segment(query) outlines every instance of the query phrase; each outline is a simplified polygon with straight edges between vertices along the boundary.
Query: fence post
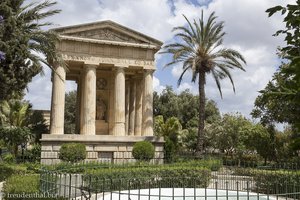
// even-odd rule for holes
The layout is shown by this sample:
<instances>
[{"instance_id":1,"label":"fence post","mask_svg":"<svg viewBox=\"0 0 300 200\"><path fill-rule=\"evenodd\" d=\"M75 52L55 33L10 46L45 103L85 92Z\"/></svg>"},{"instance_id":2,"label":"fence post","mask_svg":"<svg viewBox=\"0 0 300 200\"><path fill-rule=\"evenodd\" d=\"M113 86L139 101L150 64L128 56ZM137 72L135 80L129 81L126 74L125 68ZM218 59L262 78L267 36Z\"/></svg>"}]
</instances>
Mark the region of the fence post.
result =
<instances>
[{"instance_id":1,"label":"fence post","mask_svg":"<svg viewBox=\"0 0 300 200\"><path fill-rule=\"evenodd\" d=\"M73 174L69 173L69 198L71 198L71 187L72 175Z\"/></svg>"}]
</instances>

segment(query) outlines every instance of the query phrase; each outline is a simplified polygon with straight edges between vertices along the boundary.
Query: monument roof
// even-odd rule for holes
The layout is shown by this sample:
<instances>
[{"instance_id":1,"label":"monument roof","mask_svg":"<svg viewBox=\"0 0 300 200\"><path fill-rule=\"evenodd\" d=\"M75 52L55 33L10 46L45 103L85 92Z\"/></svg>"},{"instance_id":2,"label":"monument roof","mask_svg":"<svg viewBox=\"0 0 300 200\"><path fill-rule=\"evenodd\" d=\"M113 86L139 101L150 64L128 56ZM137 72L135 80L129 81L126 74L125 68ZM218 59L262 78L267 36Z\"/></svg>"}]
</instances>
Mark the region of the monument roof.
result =
<instances>
[{"instance_id":1,"label":"monument roof","mask_svg":"<svg viewBox=\"0 0 300 200\"><path fill-rule=\"evenodd\" d=\"M81 24L75 25L56 28L52 30L58 33L61 38L67 40L83 41L84 42L111 44L114 45L131 46L147 48L156 49L160 49L163 43L158 40L124 26L110 20L101 21L90 23Z\"/></svg>"}]
</instances>

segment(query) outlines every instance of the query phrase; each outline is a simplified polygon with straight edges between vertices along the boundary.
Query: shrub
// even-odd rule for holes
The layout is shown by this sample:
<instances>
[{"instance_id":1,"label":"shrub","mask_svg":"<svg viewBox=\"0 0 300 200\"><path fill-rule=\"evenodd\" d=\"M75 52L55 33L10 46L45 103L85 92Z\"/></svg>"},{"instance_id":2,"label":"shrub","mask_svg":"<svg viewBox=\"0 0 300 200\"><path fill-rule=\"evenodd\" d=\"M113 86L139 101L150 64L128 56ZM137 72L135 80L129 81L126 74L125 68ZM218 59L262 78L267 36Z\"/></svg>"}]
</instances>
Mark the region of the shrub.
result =
<instances>
[{"instance_id":1,"label":"shrub","mask_svg":"<svg viewBox=\"0 0 300 200\"><path fill-rule=\"evenodd\" d=\"M24 199L22 198L8 198L8 194L31 194L38 193L39 191L39 175L35 175L37 174L33 175L25 175L27 176L21 175L14 175L7 179L6 184L5 182L3 190L4 192L4 199L14 199L18 200L19 199Z\"/></svg>"},{"instance_id":2,"label":"shrub","mask_svg":"<svg viewBox=\"0 0 300 200\"><path fill-rule=\"evenodd\" d=\"M146 141L142 141L134 144L132 152L134 158L139 161L150 161L154 156L155 151L154 147L151 142Z\"/></svg>"},{"instance_id":3,"label":"shrub","mask_svg":"<svg viewBox=\"0 0 300 200\"><path fill-rule=\"evenodd\" d=\"M31 161L31 162L40 161L41 151L41 145L39 144L34 144L30 150L27 150L27 159Z\"/></svg>"},{"instance_id":4,"label":"shrub","mask_svg":"<svg viewBox=\"0 0 300 200\"><path fill-rule=\"evenodd\" d=\"M40 162L41 150L41 146L38 144L34 144L31 149L26 149L22 154L18 154L16 158L18 160L16 161L23 162Z\"/></svg>"},{"instance_id":5,"label":"shrub","mask_svg":"<svg viewBox=\"0 0 300 200\"><path fill-rule=\"evenodd\" d=\"M166 163L170 163L174 161L175 161L176 151L176 146L173 141L168 138L165 139L164 150L164 156Z\"/></svg>"},{"instance_id":6,"label":"shrub","mask_svg":"<svg viewBox=\"0 0 300 200\"><path fill-rule=\"evenodd\" d=\"M3 161L6 163L14 163L15 161L15 156L13 154L9 153L5 154L3 157Z\"/></svg>"},{"instance_id":7,"label":"shrub","mask_svg":"<svg viewBox=\"0 0 300 200\"><path fill-rule=\"evenodd\" d=\"M35 163L31 162L33 163L24 163L25 168L26 166L27 173L31 173L32 174L36 173L40 173L41 166L42 166L41 164L36 162Z\"/></svg>"},{"instance_id":8,"label":"shrub","mask_svg":"<svg viewBox=\"0 0 300 200\"><path fill-rule=\"evenodd\" d=\"M0 164L0 182L5 180L11 176L14 175L22 175L26 174L27 170L26 172L26 167L25 167L21 165L12 165L4 164Z\"/></svg>"},{"instance_id":9,"label":"shrub","mask_svg":"<svg viewBox=\"0 0 300 200\"><path fill-rule=\"evenodd\" d=\"M259 165L260 157L258 155L254 154L244 154L240 156L224 156L223 159L223 164L227 166L232 166L249 167L257 167Z\"/></svg>"},{"instance_id":10,"label":"shrub","mask_svg":"<svg viewBox=\"0 0 300 200\"><path fill-rule=\"evenodd\" d=\"M6 179L13 174L13 170L12 168L7 166L8 165L0 165L0 182L4 181Z\"/></svg>"},{"instance_id":11,"label":"shrub","mask_svg":"<svg viewBox=\"0 0 300 200\"><path fill-rule=\"evenodd\" d=\"M43 198L40 198L36 195L49 195L49 193L42 194L39 189L40 187L40 175L36 174L32 174L28 175L14 175L7 179L6 183L5 183L3 188L4 196L4 200L12 199L13 200L21 200L25 199L34 200L40 199L51 200L66 200L66 198L54 197L50 198L49 196L48 198L44 196ZM14 194L14 195L18 194L23 197L17 198L19 197L9 197L8 194ZM31 197L28 196L30 195Z\"/></svg>"},{"instance_id":12,"label":"shrub","mask_svg":"<svg viewBox=\"0 0 300 200\"><path fill-rule=\"evenodd\" d=\"M59 158L64 161L68 162L72 162L73 163L81 161L85 159L86 157L86 148L84 144L76 143L66 143L62 145L59 152Z\"/></svg>"}]
</instances>

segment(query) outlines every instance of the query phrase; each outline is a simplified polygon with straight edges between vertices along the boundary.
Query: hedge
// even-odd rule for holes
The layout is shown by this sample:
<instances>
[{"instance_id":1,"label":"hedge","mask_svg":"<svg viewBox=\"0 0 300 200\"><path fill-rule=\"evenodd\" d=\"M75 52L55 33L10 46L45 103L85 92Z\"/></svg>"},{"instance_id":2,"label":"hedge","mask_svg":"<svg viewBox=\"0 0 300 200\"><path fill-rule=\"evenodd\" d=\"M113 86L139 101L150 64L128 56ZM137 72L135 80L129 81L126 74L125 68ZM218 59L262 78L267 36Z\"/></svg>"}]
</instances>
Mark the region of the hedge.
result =
<instances>
[{"instance_id":1,"label":"hedge","mask_svg":"<svg viewBox=\"0 0 300 200\"><path fill-rule=\"evenodd\" d=\"M180 162L169 164L169 166L190 166L207 168L211 170L212 171L218 171L222 166L222 162L221 160L213 159L204 159L202 160L192 160L188 161Z\"/></svg>"},{"instance_id":2,"label":"hedge","mask_svg":"<svg viewBox=\"0 0 300 200\"><path fill-rule=\"evenodd\" d=\"M178 162L170 164L153 164L148 162L128 163L117 164L105 163L93 162L85 163L81 162L77 163L62 162L52 166L43 166L44 169L51 171L55 171L67 173L86 173L86 171L90 169L109 168L113 168L120 169L124 168L129 169L134 168L149 167L153 168L162 167L188 166L201 167L210 169L212 171L218 171L222 166L222 162L221 160L213 159L204 159L202 160L194 160Z\"/></svg>"},{"instance_id":3,"label":"hedge","mask_svg":"<svg viewBox=\"0 0 300 200\"><path fill-rule=\"evenodd\" d=\"M127 168L100 169L96 169L88 170L86 175L83 176L85 188L86 187L97 193L105 191L122 190L135 189L150 188L163 187L161 188L178 187L204 187L208 186L211 176L211 172L209 169L201 167L175 166L168 166L164 167L146 167L126 169Z\"/></svg>"},{"instance_id":4,"label":"hedge","mask_svg":"<svg viewBox=\"0 0 300 200\"><path fill-rule=\"evenodd\" d=\"M250 172L253 174L254 180L256 183L256 192L264 193L269 194L280 194L291 193L295 192L295 190L299 191L300 189L300 171L287 171L279 170L275 171L261 170L257 170ZM300 195L299 193L297 199L299 199Z\"/></svg>"}]
</instances>

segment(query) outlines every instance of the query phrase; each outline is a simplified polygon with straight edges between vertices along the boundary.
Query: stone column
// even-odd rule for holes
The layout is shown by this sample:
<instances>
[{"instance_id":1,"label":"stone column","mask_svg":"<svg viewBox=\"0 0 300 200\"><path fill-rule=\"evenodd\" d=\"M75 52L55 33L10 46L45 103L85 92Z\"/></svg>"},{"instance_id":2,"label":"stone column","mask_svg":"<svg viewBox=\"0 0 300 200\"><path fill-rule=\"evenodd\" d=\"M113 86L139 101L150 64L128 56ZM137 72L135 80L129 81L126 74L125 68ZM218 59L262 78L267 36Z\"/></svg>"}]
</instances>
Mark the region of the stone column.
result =
<instances>
[{"instance_id":1,"label":"stone column","mask_svg":"<svg viewBox=\"0 0 300 200\"><path fill-rule=\"evenodd\" d=\"M83 115L84 109L84 96L85 80L85 71L86 70L82 69L80 77L80 84L81 92L80 96L81 94L80 99L80 116L81 114L80 119L80 131L79 131L81 135L83 132L83 125L84 123L82 115Z\"/></svg>"},{"instance_id":2,"label":"stone column","mask_svg":"<svg viewBox=\"0 0 300 200\"><path fill-rule=\"evenodd\" d=\"M79 134L88 135L95 135L96 131L95 130L95 126L96 106L96 66L92 65L85 65L84 74L84 87L82 92L83 96L83 100L82 105L83 107L81 115L82 115L82 122L81 133Z\"/></svg>"},{"instance_id":3,"label":"stone column","mask_svg":"<svg viewBox=\"0 0 300 200\"><path fill-rule=\"evenodd\" d=\"M129 131L129 109L130 93L130 81L126 80L125 83L125 135L128 135Z\"/></svg>"},{"instance_id":4,"label":"stone column","mask_svg":"<svg viewBox=\"0 0 300 200\"><path fill-rule=\"evenodd\" d=\"M113 135L121 136L125 136L125 76L124 67L120 66L115 66L116 71L115 74L115 79L114 98L115 96L114 103L114 107L115 111L114 116L114 126Z\"/></svg>"},{"instance_id":5,"label":"stone column","mask_svg":"<svg viewBox=\"0 0 300 200\"><path fill-rule=\"evenodd\" d=\"M54 66L55 70L53 73L52 95L51 111L50 130L50 134L64 134L64 119L65 99L65 84L66 72L64 68L64 67L57 65L58 66Z\"/></svg>"},{"instance_id":6,"label":"stone column","mask_svg":"<svg viewBox=\"0 0 300 200\"><path fill-rule=\"evenodd\" d=\"M75 126L75 132L76 134L80 134L80 116L81 108L80 110L81 100L81 77L79 77L76 82L77 82L77 86L76 107L76 114L75 119L76 117Z\"/></svg>"},{"instance_id":7,"label":"stone column","mask_svg":"<svg viewBox=\"0 0 300 200\"><path fill-rule=\"evenodd\" d=\"M108 120L109 124L109 135L113 135L114 127L114 113L115 115L114 108L114 87L115 89L114 82L115 82L114 77L114 72L112 72L109 79L110 84L109 85L109 106L108 104L109 110L109 116Z\"/></svg>"},{"instance_id":8,"label":"stone column","mask_svg":"<svg viewBox=\"0 0 300 200\"><path fill-rule=\"evenodd\" d=\"M130 82L130 90L129 107L129 134L127 134L132 136L134 135L135 123L135 110L136 98L135 100L136 96L136 83L134 79Z\"/></svg>"},{"instance_id":9,"label":"stone column","mask_svg":"<svg viewBox=\"0 0 300 200\"><path fill-rule=\"evenodd\" d=\"M143 91L143 80L141 79L137 79L136 82L136 95L135 112L135 127L134 131L135 131L134 135L137 136L141 136L142 134L142 109Z\"/></svg>"},{"instance_id":10,"label":"stone column","mask_svg":"<svg viewBox=\"0 0 300 200\"><path fill-rule=\"evenodd\" d=\"M154 70L145 70L144 73L144 84L143 103L143 124L142 135L145 136L153 136L153 74Z\"/></svg>"}]
</instances>

